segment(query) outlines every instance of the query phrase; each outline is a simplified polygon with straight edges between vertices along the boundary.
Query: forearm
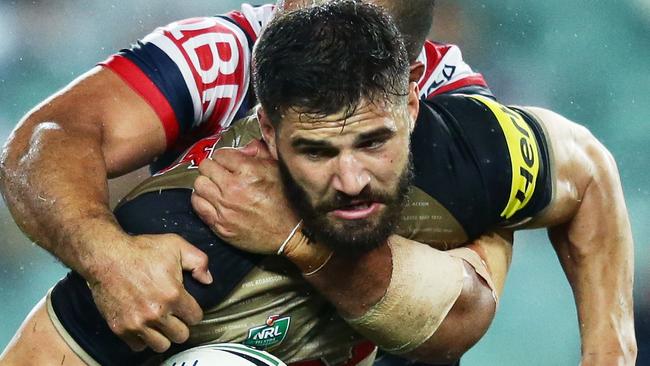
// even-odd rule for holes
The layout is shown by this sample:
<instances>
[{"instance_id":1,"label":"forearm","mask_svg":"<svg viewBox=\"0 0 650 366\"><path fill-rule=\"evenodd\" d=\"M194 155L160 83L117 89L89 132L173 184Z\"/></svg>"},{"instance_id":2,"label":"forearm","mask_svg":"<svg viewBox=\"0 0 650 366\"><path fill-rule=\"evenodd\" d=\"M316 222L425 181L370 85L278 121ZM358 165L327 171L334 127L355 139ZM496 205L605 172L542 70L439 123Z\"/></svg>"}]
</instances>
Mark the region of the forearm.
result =
<instances>
[{"instance_id":1,"label":"forearm","mask_svg":"<svg viewBox=\"0 0 650 366\"><path fill-rule=\"evenodd\" d=\"M18 125L10 136L0 157L0 188L17 223L29 237L56 256L65 264L88 278L92 271L101 271L98 261L110 262L111 247L127 241L126 235L118 226L109 208L107 176L123 174L146 164L165 149L166 143L161 123L149 105L116 75L108 69L97 66L33 109Z\"/></svg>"},{"instance_id":2,"label":"forearm","mask_svg":"<svg viewBox=\"0 0 650 366\"><path fill-rule=\"evenodd\" d=\"M354 257L342 255L331 254L329 248L321 244L308 243L299 247L295 250L287 251L285 255L305 273L317 272L304 277L320 291L332 304L336 306L340 314L347 318L354 318L364 314L384 296L389 285L392 272L392 253L387 243L374 250ZM325 260L327 261L321 269L317 270ZM304 237L300 239L307 241Z\"/></svg>"},{"instance_id":3,"label":"forearm","mask_svg":"<svg viewBox=\"0 0 650 366\"><path fill-rule=\"evenodd\" d=\"M573 290L577 308L582 342L583 365L606 365L621 364L630 365L635 363L636 353L636 343L634 334L633 303L632 295L634 264L632 235L620 181L614 160L604 147L594 140L587 144L584 150L590 159L585 165L589 170L590 178L584 188L577 190L584 192L578 201L578 206L570 220L549 230L549 234Z\"/></svg>"},{"instance_id":4,"label":"forearm","mask_svg":"<svg viewBox=\"0 0 650 366\"><path fill-rule=\"evenodd\" d=\"M583 364L633 364L636 353L634 329L632 289L633 285L633 263L632 240L628 235L603 241L594 239L594 241L577 243L570 240L561 228L556 228L550 232L557 253L573 291L577 309L582 344Z\"/></svg>"},{"instance_id":5,"label":"forearm","mask_svg":"<svg viewBox=\"0 0 650 366\"><path fill-rule=\"evenodd\" d=\"M104 240L99 234L115 238L121 234L108 206L108 195L105 164L101 149L101 131L93 128L66 130L55 120L44 118L37 112L20 125L8 141L1 159L2 189L6 201L18 225L35 242L49 251L68 266L87 276L94 263L94 255L101 252L97 246L103 245Z\"/></svg>"}]
</instances>

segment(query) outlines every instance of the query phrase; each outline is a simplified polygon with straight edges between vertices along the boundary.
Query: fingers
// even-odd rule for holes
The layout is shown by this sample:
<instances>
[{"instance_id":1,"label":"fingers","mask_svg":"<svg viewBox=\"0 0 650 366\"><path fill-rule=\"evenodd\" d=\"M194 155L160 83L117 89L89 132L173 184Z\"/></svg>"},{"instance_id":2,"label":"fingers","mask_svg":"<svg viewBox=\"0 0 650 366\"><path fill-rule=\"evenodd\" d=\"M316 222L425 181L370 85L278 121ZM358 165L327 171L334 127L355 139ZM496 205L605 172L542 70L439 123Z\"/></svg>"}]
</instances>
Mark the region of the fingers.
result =
<instances>
[{"instance_id":1,"label":"fingers","mask_svg":"<svg viewBox=\"0 0 650 366\"><path fill-rule=\"evenodd\" d=\"M170 314L162 318L156 324L155 328L151 327L143 327L137 331L122 334L121 337L133 351L140 352L148 347L159 353L164 352L171 346L171 342L178 344L184 343L189 338L190 332L188 326L175 316Z\"/></svg>"},{"instance_id":2,"label":"fingers","mask_svg":"<svg viewBox=\"0 0 650 366\"><path fill-rule=\"evenodd\" d=\"M184 343L189 337L190 333L188 326L178 318L172 314L168 314L168 315L162 318L161 319L158 325L158 330L166 337L172 342L178 344Z\"/></svg>"},{"instance_id":3,"label":"fingers","mask_svg":"<svg viewBox=\"0 0 650 366\"><path fill-rule=\"evenodd\" d=\"M257 146L257 154L254 156L259 159L273 159L267 144L260 140L255 140L251 143L255 142Z\"/></svg>"},{"instance_id":4,"label":"fingers","mask_svg":"<svg viewBox=\"0 0 650 366\"><path fill-rule=\"evenodd\" d=\"M187 291L183 290L181 295L176 302L171 310L172 310L172 314L178 318L183 322L188 325L194 325L200 322L203 316L203 312L201 308L194 298L190 295Z\"/></svg>"},{"instance_id":5,"label":"fingers","mask_svg":"<svg viewBox=\"0 0 650 366\"><path fill-rule=\"evenodd\" d=\"M138 352L145 350L147 347L147 345L138 334L132 333L134 334L123 334L119 335L120 337L133 351Z\"/></svg>"},{"instance_id":6,"label":"fingers","mask_svg":"<svg viewBox=\"0 0 650 366\"><path fill-rule=\"evenodd\" d=\"M194 192L191 197L191 203L194 210L202 221L208 225L208 226L213 227L217 223L218 219L218 213L215 207L211 204L197 192Z\"/></svg>"},{"instance_id":7,"label":"fingers","mask_svg":"<svg viewBox=\"0 0 650 366\"><path fill-rule=\"evenodd\" d=\"M248 144L243 147L236 149L240 152L246 156L255 158L260 159L271 159L272 157L266 143L261 140L253 139Z\"/></svg>"},{"instance_id":8,"label":"fingers","mask_svg":"<svg viewBox=\"0 0 650 366\"><path fill-rule=\"evenodd\" d=\"M200 216L203 221L212 226L218 220L218 213L214 205L222 201L221 198L223 194L218 186L208 178L204 176L198 176L194 183L194 191L191 197L191 202L194 209Z\"/></svg>"},{"instance_id":9,"label":"fingers","mask_svg":"<svg viewBox=\"0 0 650 366\"><path fill-rule=\"evenodd\" d=\"M178 241L180 253L181 266L183 270L192 272L192 277L205 285L212 283L213 279L208 267L208 256L202 251L179 237L179 241Z\"/></svg>"},{"instance_id":10,"label":"fingers","mask_svg":"<svg viewBox=\"0 0 650 366\"><path fill-rule=\"evenodd\" d=\"M224 148L216 150L212 157L212 160L227 170L232 173L239 173L246 164L250 161L252 157L244 153L240 149L230 148ZM247 151L250 153L252 149L257 149L254 147Z\"/></svg>"},{"instance_id":11,"label":"fingers","mask_svg":"<svg viewBox=\"0 0 650 366\"><path fill-rule=\"evenodd\" d=\"M272 157L266 145L262 141L254 140L242 148L223 148L216 151L212 156L212 160L225 169L235 175L239 175L244 174L249 171L255 171L254 168L258 166L261 161L271 159Z\"/></svg>"},{"instance_id":12,"label":"fingers","mask_svg":"<svg viewBox=\"0 0 650 366\"><path fill-rule=\"evenodd\" d=\"M152 328L144 328L138 335L142 341L154 351L160 353L165 352L171 345L171 341L166 337L158 331Z\"/></svg>"},{"instance_id":13,"label":"fingers","mask_svg":"<svg viewBox=\"0 0 650 366\"><path fill-rule=\"evenodd\" d=\"M260 147L260 145L263 144L260 140L254 140L256 139L252 140L247 144L243 147L236 149L239 151L243 154L250 157L257 157L260 152L259 153Z\"/></svg>"},{"instance_id":14,"label":"fingers","mask_svg":"<svg viewBox=\"0 0 650 366\"><path fill-rule=\"evenodd\" d=\"M206 177L213 182L217 183L232 176L233 174L233 170L230 170L217 161L215 160L205 159L199 166L199 172L201 175ZM235 167L231 165L231 169L235 169ZM235 154L243 155L239 153ZM220 151L224 149L218 150Z\"/></svg>"}]
</instances>

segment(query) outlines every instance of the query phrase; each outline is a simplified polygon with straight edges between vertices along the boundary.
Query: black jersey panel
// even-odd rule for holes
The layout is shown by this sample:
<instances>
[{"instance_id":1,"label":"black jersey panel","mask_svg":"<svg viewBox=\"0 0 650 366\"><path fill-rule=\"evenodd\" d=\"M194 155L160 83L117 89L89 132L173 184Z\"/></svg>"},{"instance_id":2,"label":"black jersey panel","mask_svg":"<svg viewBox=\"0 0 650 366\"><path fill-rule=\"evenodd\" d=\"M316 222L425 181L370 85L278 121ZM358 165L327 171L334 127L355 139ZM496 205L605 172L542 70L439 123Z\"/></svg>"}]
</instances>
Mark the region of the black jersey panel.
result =
<instances>
[{"instance_id":1,"label":"black jersey panel","mask_svg":"<svg viewBox=\"0 0 650 366\"><path fill-rule=\"evenodd\" d=\"M263 257L242 251L231 246L214 234L208 226L195 214L191 205L191 191L187 189L170 189L157 192L152 192L144 194L119 206L114 213L123 230L131 234L157 234L172 233L177 234L207 254L209 258L209 269L215 280L211 285L204 285L192 278L190 273L184 272L184 284L186 288L204 309L213 307L222 301L244 277Z\"/></svg>"},{"instance_id":2,"label":"black jersey panel","mask_svg":"<svg viewBox=\"0 0 650 366\"><path fill-rule=\"evenodd\" d=\"M452 214L465 230L470 241L498 224L500 220L500 211L507 201L510 190L511 173L509 155L504 136L495 117L485 106L474 100L462 95L441 95L420 103L420 110L411 142L415 177L414 184L439 202Z\"/></svg>"},{"instance_id":3,"label":"black jersey panel","mask_svg":"<svg viewBox=\"0 0 650 366\"><path fill-rule=\"evenodd\" d=\"M191 190L176 189L144 194L120 206L115 213L118 220L123 229L132 234L151 234L174 233L181 236L206 253L209 258L209 268L215 281L210 285L204 285L193 279L189 273L184 273L184 284L189 293L196 299L203 309L211 308L222 301L263 257L240 251L228 245L215 235L211 231L192 211L190 200ZM103 365L138 365L156 354L150 351L134 352L112 332L97 309L89 289L84 279L76 273L71 272L53 288L51 296L52 306L60 322L80 346L99 363Z\"/></svg>"}]
</instances>

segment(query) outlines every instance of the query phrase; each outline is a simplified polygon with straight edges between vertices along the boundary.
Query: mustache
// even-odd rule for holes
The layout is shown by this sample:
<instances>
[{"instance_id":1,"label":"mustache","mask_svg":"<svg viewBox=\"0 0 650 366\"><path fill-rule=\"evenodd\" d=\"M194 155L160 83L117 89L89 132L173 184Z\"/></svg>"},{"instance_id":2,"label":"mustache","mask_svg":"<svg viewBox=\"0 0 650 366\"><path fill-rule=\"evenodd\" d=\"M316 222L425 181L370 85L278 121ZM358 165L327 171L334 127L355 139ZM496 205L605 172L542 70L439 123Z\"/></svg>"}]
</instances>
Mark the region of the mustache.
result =
<instances>
[{"instance_id":1,"label":"mustache","mask_svg":"<svg viewBox=\"0 0 650 366\"><path fill-rule=\"evenodd\" d=\"M395 201L395 197L388 193L380 192L373 190L371 187L367 186L357 195L352 196L341 192L336 192L332 198L314 207L317 212L328 212L348 207L364 202L375 202L388 205Z\"/></svg>"}]
</instances>

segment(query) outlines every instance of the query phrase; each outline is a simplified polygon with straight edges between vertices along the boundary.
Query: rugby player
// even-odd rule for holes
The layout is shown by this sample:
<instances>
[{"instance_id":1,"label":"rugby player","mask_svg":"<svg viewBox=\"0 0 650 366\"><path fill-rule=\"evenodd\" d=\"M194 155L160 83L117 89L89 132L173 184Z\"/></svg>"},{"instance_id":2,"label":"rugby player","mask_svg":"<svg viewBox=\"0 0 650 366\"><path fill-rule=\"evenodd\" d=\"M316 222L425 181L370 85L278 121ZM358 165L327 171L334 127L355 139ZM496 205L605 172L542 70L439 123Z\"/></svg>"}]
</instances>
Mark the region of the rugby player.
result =
<instances>
[{"instance_id":1,"label":"rugby player","mask_svg":"<svg viewBox=\"0 0 650 366\"><path fill-rule=\"evenodd\" d=\"M216 245L220 240L192 214L189 208L189 188L179 193L167 186L152 194L144 194L145 188L140 188L115 211L120 224L131 233L177 231L209 254L213 266L212 271L220 280L211 288L190 290L207 310L205 320L198 326L193 328L191 342L255 341L276 342L252 344L265 347L275 346L273 352L290 361L319 358L326 359L330 365L342 360L350 364L357 364L361 358L371 363L374 346L359 342L360 338L318 296L310 294L302 279L273 269L276 258L261 264L259 258L243 257L222 244ZM47 345L40 354L39 363L58 362L63 356L68 363L137 364L145 361L154 362L150 353L134 353L113 334L94 306L92 297L86 283L79 275L72 274L56 286L48 300L47 307L55 327L47 319L43 319L44 309L40 308L26 326L33 331L24 333L7 354L7 364L18 364L35 361L29 350L35 344ZM232 129L220 135L222 140L231 144L250 138L240 131L250 131L249 136L259 136L257 120L253 118L235 124ZM284 320L283 338L274 340L245 337L252 326L262 324L269 320L279 328ZM348 35L366 31L366 38L370 39L388 24L387 18L382 22L370 17L370 21L352 23ZM176 179L172 171L185 175L193 170L173 168L165 171L145 183L144 187ZM330 17L341 18L343 14L361 16L363 8L355 3L349 3L345 13L325 12ZM410 73L404 49L395 60L403 65L402 84L407 82ZM399 40L398 31L389 27L381 37L382 42ZM509 241L502 245L506 263L509 255ZM486 294L492 304L487 310L493 312L494 303L490 289ZM271 314L281 314L278 319L267 320ZM394 50L389 47L387 54L392 61ZM291 318L297 325L287 330ZM490 283L488 274L484 273L486 281ZM251 270L253 264L259 264L255 269Z\"/></svg>"},{"instance_id":2,"label":"rugby player","mask_svg":"<svg viewBox=\"0 0 650 366\"><path fill-rule=\"evenodd\" d=\"M149 329L155 328L177 334L172 339L179 341L184 337L183 326L172 317L159 317L157 313L172 308L181 320L192 324L197 318L198 308L188 294L179 287L178 277L170 276L180 259L185 269L195 269L194 276L209 283L209 272L205 272L205 255L175 236L126 236L115 224L113 217L100 209L105 203L103 185L98 183L106 169L115 174L150 158L149 154L161 149L154 140L163 130L155 125L157 118L148 108L148 102L158 115L169 118L163 121L167 135L173 135L175 120L165 108L174 103L174 114L188 110L187 99L179 103L172 97L193 86L174 82L176 76L186 69L196 70L191 58L171 59L178 64L169 69L169 60L152 44L165 44L164 37L172 38L176 33L188 32L189 38L211 36L217 30L231 32L237 46L250 46L246 33L254 40L259 31L257 24L264 25L272 11L270 6L255 8L244 6L241 11L228 14L226 24L223 18L209 18L177 23L146 38L139 46L112 59L34 111L21 125L13 136L3 157L4 188L15 194L28 187L14 185L23 182L15 173L30 175L37 180L49 173L51 181L46 187L32 183L31 188L48 190L47 197L54 196L63 189L64 195L51 206L35 207L41 203L16 200L12 210L44 210L41 217L31 216L40 223L18 220L19 224L36 227L35 238L66 262L73 261L90 263L92 267L83 269L81 273L111 277L100 280L94 277L87 277L95 292L95 301L104 307L111 326L120 326L121 316L140 316L142 329L132 329L125 337L136 349L148 341ZM421 53L411 47L410 52L422 62L418 68L423 75L420 80L425 96L436 95L456 88L489 94L482 77L474 73L462 60L457 47L427 43ZM390 7L400 16L424 16L424 22L413 19L405 24L420 35L411 38L411 45L418 43L418 50L429 28L432 2L416 2ZM206 121L200 128L187 128L185 139L220 127L214 121L228 123L238 103L230 103L236 96L228 93L216 99L218 105L207 113L201 113ZM238 64L237 69L242 73L218 81L227 85L215 85L221 91L239 92L247 87L248 69ZM13 153L30 146L34 160L13 160L17 165L11 165ZM203 59L219 56L218 51L224 44L218 42L216 50L206 46L196 50ZM55 160L64 165L58 170L42 170ZM53 144L46 155L37 147L46 141ZM75 204L80 197L99 199L89 204ZM71 166L82 161L89 170L80 175L79 167ZM106 161L102 165L92 160L101 153ZM158 278L156 287L149 286L149 278ZM232 22L243 29L239 32L228 27ZM126 81L146 102L126 87ZM243 65L249 64L245 56L237 60ZM21 139L33 135L32 145ZM75 144L57 143L69 139L75 139ZM72 210L62 215L62 206ZM44 219L47 209L54 215ZM163 298L170 293L177 294L170 299ZM240 82L234 88L228 82ZM162 77L171 75L172 82ZM76 236L71 232L86 231ZM168 94L161 100L162 90ZM176 55L172 47L168 54ZM131 145L139 139L137 148ZM94 144L99 136L100 145Z\"/></svg>"},{"instance_id":3,"label":"rugby player","mask_svg":"<svg viewBox=\"0 0 650 366\"><path fill-rule=\"evenodd\" d=\"M577 301L583 341L583 364L633 365L636 357L632 305L633 247L631 232L616 164L609 152L587 129L547 110L530 107L505 107L483 96L443 95L418 102L417 83L406 84L375 71L372 66L385 61L385 50L369 53L377 58L358 62L349 61L361 46L355 44L356 36L322 37L328 27L343 28L336 22L315 25L305 20L317 17L313 12L308 18L297 14L280 28L293 36L287 38L272 26L264 33L255 50L255 91L262 106L258 114L264 143L250 148L262 156L255 158L235 150L218 152L198 168L204 175L195 181L194 207L205 222L230 244L252 253L284 255L302 270L304 279L326 297L356 330L386 350L432 363L456 358L480 337L491 320L493 308L481 301L478 282L463 275L482 272L469 258L458 259L453 251L445 252L392 233L409 169L409 152L412 157L414 179L412 191L422 195L417 204L442 206L435 216L459 223L470 240L488 230L546 227L571 284ZM304 40L322 38L316 53Z\"/></svg>"},{"instance_id":4,"label":"rugby player","mask_svg":"<svg viewBox=\"0 0 650 366\"><path fill-rule=\"evenodd\" d=\"M261 30L273 16L275 11L272 5L257 7L243 5L241 10L214 17L197 18L173 23L150 34L133 47L113 56L38 106L22 120L8 140L0 161L1 185L5 199L19 226L36 242L80 274L92 285L96 300L104 313L115 319L116 330L124 327L128 317L137 315L144 320L149 319L149 306L166 310L184 308L182 319L191 324L201 318L199 308L172 274L180 274L181 266L206 283L212 279L206 269L207 258L186 242L170 236L149 237L128 235L120 228L108 206L107 177L116 176L152 162L156 171L192 142L228 127L236 118L245 114L255 102L249 87L250 51ZM459 88L474 88L489 93L482 76L473 72L463 61L458 47L427 42L421 46L430 27L433 2L428 0L389 3L397 17L409 17L401 21L411 41L411 52L418 58L421 72L420 85L424 97ZM134 347L143 347L148 338L127 337ZM278 6L295 7L299 1L282 1ZM153 322L167 329L172 325L158 318ZM158 288L146 286L150 278L157 278ZM134 333L143 333L149 326L143 325Z\"/></svg>"}]
</instances>

